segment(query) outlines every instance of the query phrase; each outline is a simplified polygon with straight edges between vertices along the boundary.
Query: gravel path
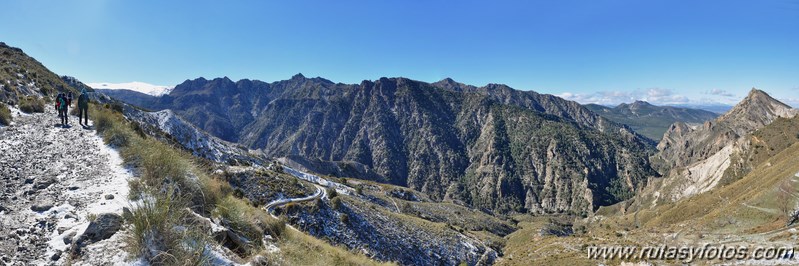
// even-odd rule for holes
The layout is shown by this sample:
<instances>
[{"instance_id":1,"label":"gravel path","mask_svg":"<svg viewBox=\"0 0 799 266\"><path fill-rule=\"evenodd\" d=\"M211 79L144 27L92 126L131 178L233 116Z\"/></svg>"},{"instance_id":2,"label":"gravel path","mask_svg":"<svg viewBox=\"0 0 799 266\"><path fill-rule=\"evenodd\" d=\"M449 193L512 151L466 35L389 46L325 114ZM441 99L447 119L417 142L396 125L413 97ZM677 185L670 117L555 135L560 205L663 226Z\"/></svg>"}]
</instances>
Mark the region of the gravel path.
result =
<instances>
[{"instance_id":1,"label":"gravel path","mask_svg":"<svg viewBox=\"0 0 799 266\"><path fill-rule=\"evenodd\" d=\"M122 161L116 151L106 146L93 130L76 125L70 128L56 127L57 115L49 105L44 114L23 114L14 109L14 124L0 129L0 211L0 265L67 264L69 244L65 240L81 235L89 223L88 219L102 213L122 213L122 208L128 206L127 196L128 192L127 180L132 176L121 165ZM115 264L127 256L122 250L124 245L118 233L113 237L85 247L86 253L101 250L101 254L87 254L69 262L73 264ZM76 117L71 117L71 122L76 123Z\"/></svg>"}]
</instances>

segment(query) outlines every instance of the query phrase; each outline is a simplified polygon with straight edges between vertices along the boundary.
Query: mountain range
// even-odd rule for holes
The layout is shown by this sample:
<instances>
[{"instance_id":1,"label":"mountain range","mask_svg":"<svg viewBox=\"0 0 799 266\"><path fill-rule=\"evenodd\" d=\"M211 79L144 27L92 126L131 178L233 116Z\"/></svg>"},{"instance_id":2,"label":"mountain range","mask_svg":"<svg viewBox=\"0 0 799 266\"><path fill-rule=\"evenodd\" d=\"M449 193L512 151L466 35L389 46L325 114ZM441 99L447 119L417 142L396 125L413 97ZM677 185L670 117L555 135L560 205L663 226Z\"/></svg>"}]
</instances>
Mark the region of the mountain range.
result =
<instances>
[{"instance_id":1,"label":"mountain range","mask_svg":"<svg viewBox=\"0 0 799 266\"><path fill-rule=\"evenodd\" d=\"M656 174L645 159L653 152L654 143L625 126L598 115L579 104L550 95L516 90L504 85L492 84L482 87L469 86L447 79L432 84L403 78L385 78L353 84L335 83L322 78L307 78L299 74L290 79L271 83L247 79L234 82L227 78L188 80L176 86L169 94L159 97L125 97L124 92L110 92L111 95L150 110L170 109L216 137L238 143L250 149L259 149L269 157L299 157L313 162L336 166L314 169L326 174L350 173L356 177L405 186L430 194L434 199L461 202L490 211L550 213L564 212L587 213L599 207L629 198L648 176Z\"/></svg>"},{"instance_id":2,"label":"mountain range","mask_svg":"<svg viewBox=\"0 0 799 266\"><path fill-rule=\"evenodd\" d=\"M375 264L374 260L409 265L498 264L502 265L609 264L618 260L585 259L586 246L718 243L793 245L797 237L799 185L799 111L754 88L736 105L722 115L684 108L659 107L641 101L612 107L582 105L550 95L518 90L497 83L479 87L445 79L431 84L404 78L388 78L345 84L298 74L287 80L268 82L222 78L186 80L165 95L155 96L127 90L102 90L92 96L91 123L100 133L88 128L51 127L54 109L24 115L21 102L37 99L44 102L57 92L73 92L89 87L73 77L58 76L19 49L0 44L0 109L10 110L12 122L0 127L4 170L14 175L2 177L6 185L0 196L0 217L11 233L0 238L1 262L107 264L108 254L130 254L155 262L160 243L127 250L122 239L156 241L149 233L134 237L139 227L173 233L200 230L204 238L182 238L174 247L204 239L214 264L237 264L264 262L256 253L271 250L265 261L280 264ZM193 205L157 205L180 214L165 221L158 229L135 221L122 207L145 176L155 183L154 195L163 192L161 186L180 184ZM94 228L110 217L118 222L115 229L102 228L115 237L92 243L82 229ZM290 223L303 237L279 235L274 228ZM92 211L107 210L115 196L114 212L92 217ZM46 160L29 152L38 149L50 151ZM176 215L154 212L148 219ZM175 171L158 178L153 173L166 170ZM102 161L102 167L91 167L87 161ZM105 186L99 192L95 187L100 179Z\"/></svg>"},{"instance_id":3,"label":"mountain range","mask_svg":"<svg viewBox=\"0 0 799 266\"><path fill-rule=\"evenodd\" d=\"M584 106L594 112L613 121L630 126L635 131L651 139L659 141L671 125L676 122L681 122L689 124L700 124L706 121L716 118L718 114L708 111L696 109L666 106L656 106L644 101L638 101L628 104L621 104L615 107L610 107L594 104L588 104Z\"/></svg>"}]
</instances>

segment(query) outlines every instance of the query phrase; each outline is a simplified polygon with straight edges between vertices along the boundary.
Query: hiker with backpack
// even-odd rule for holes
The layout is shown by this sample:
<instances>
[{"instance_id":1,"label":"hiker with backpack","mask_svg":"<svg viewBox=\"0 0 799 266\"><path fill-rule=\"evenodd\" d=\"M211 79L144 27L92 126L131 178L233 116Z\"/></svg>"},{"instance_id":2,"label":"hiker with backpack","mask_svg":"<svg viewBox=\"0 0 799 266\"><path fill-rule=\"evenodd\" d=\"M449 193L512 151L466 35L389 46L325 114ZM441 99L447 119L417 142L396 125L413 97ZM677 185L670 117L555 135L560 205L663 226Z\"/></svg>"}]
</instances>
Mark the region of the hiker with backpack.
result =
<instances>
[{"instance_id":1,"label":"hiker with backpack","mask_svg":"<svg viewBox=\"0 0 799 266\"><path fill-rule=\"evenodd\" d=\"M55 103L54 108L55 106L55 110L58 114L59 119L61 118L60 107L60 98L64 95L61 93L59 93L56 97L54 101Z\"/></svg>"},{"instance_id":2,"label":"hiker with backpack","mask_svg":"<svg viewBox=\"0 0 799 266\"><path fill-rule=\"evenodd\" d=\"M87 113L89 99L88 94L85 88L81 90L81 94L78 98L78 102L79 116L78 114L79 123L84 127L89 127L88 120L88 111ZM83 122L82 118L85 118L85 125Z\"/></svg>"},{"instance_id":3,"label":"hiker with backpack","mask_svg":"<svg viewBox=\"0 0 799 266\"><path fill-rule=\"evenodd\" d=\"M61 119L61 123L62 127L67 127L68 125L68 108L69 102L68 104L67 96L61 92L56 99L56 108Z\"/></svg>"}]
</instances>

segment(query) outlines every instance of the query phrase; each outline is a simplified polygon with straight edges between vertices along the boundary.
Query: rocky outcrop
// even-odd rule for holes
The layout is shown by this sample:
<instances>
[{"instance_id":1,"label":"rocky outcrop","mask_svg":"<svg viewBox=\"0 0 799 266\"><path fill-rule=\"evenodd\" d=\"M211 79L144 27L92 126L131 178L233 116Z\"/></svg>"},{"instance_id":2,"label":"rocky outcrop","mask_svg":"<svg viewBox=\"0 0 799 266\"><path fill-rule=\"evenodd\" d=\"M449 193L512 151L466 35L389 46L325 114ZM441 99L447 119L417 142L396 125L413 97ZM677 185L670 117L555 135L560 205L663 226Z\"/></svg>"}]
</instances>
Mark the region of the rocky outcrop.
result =
<instances>
[{"instance_id":1,"label":"rocky outcrop","mask_svg":"<svg viewBox=\"0 0 799 266\"><path fill-rule=\"evenodd\" d=\"M771 97L761 90L752 89L746 98L728 112L714 120L705 122L702 126L690 127L682 123L676 123L670 127L657 147L660 152L652 159L660 164L660 170L672 177L663 181L663 189L658 192L667 195L666 199L675 200L687 197L707 191L718 185L731 165L741 168L745 165L740 162L741 154L746 154L752 147L747 137L758 130L763 128L780 118L790 118L795 116L799 111L788 106ZM736 170L738 177L743 172Z\"/></svg>"},{"instance_id":2,"label":"rocky outcrop","mask_svg":"<svg viewBox=\"0 0 799 266\"><path fill-rule=\"evenodd\" d=\"M743 137L769 124L779 117L789 118L795 116L799 111L774 99L761 90L752 89L748 96L727 113L712 121L707 121L701 126L694 129L679 124L671 127L657 147L659 151L658 155L664 162L669 162L671 167L684 167L701 160L707 159L725 147L734 143Z\"/></svg>"},{"instance_id":3,"label":"rocky outcrop","mask_svg":"<svg viewBox=\"0 0 799 266\"><path fill-rule=\"evenodd\" d=\"M175 115L171 110L165 110L154 112L144 111L122 103L119 104L123 106L123 111L128 118L137 123L141 129L149 135L154 136L167 143L175 143L191 153L195 156L220 163L224 163L232 165L263 165L262 155L255 151L250 151L241 146L221 140L196 127L196 126Z\"/></svg>"},{"instance_id":4,"label":"rocky outcrop","mask_svg":"<svg viewBox=\"0 0 799 266\"><path fill-rule=\"evenodd\" d=\"M286 213L291 223L298 228L318 238L325 239L346 247L351 250L358 250L368 256L380 261L391 261L403 265L457 265L464 262L470 265L490 265L498 256L498 252L481 241L449 227L441 227L432 223L408 220L417 218L406 217L361 203L356 200L341 200L337 198L330 201L317 201L314 206L302 207L295 205L286 209ZM339 203L329 204L337 199Z\"/></svg>"}]
</instances>

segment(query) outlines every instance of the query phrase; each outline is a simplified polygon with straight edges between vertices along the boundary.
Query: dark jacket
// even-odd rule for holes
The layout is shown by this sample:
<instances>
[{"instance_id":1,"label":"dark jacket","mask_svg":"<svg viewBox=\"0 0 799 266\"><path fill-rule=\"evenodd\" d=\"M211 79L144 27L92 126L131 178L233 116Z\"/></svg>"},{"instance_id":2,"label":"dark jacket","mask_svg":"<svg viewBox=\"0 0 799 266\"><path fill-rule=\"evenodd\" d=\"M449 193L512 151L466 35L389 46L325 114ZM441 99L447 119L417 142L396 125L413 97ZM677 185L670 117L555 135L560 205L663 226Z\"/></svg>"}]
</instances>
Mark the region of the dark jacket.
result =
<instances>
[{"instance_id":1,"label":"dark jacket","mask_svg":"<svg viewBox=\"0 0 799 266\"><path fill-rule=\"evenodd\" d=\"M88 108L88 104L89 98L87 94L85 93L84 93L80 95L78 99L78 107L82 109L84 109Z\"/></svg>"}]
</instances>

